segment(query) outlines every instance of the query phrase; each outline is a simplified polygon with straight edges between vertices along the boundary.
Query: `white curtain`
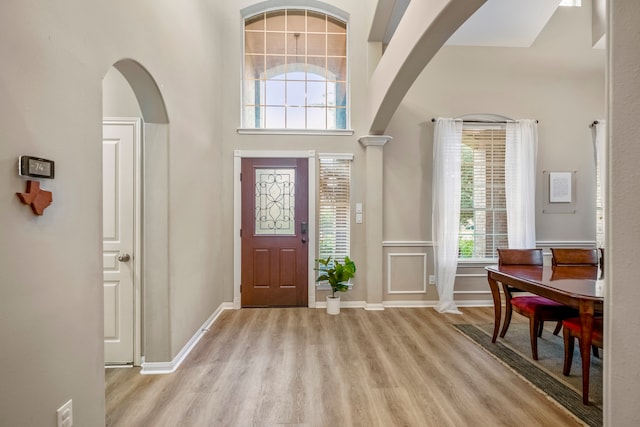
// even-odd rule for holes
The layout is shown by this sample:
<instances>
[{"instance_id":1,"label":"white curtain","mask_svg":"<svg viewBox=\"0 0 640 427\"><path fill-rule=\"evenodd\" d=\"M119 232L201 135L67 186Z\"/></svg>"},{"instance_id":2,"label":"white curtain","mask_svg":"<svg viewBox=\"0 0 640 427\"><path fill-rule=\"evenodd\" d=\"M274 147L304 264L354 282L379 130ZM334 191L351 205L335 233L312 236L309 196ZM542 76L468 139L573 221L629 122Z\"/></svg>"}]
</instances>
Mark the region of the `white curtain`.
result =
<instances>
[{"instance_id":1,"label":"white curtain","mask_svg":"<svg viewBox=\"0 0 640 427\"><path fill-rule=\"evenodd\" d=\"M454 301L454 287L458 258L458 243L460 216L461 178L461 172L462 120L438 118L435 123L433 151L432 234L434 241L435 266L436 284L439 296L439 301L435 309L442 313L452 313L461 314Z\"/></svg>"},{"instance_id":2,"label":"white curtain","mask_svg":"<svg viewBox=\"0 0 640 427\"><path fill-rule=\"evenodd\" d=\"M607 169L606 166L606 138L607 128L606 121L600 120L592 126L596 172L597 207L596 212L597 216L596 221L596 239L598 247L604 247L604 240L605 236L604 232L605 218L605 196Z\"/></svg>"},{"instance_id":3,"label":"white curtain","mask_svg":"<svg viewBox=\"0 0 640 427\"><path fill-rule=\"evenodd\" d=\"M520 120L513 122L508 122L506 126L505 173L508 238L508 248L536 248L535 221L535 195L537 148L538 144L537 131L537 124L535 120Z\"/></svg>"}]
</instances>

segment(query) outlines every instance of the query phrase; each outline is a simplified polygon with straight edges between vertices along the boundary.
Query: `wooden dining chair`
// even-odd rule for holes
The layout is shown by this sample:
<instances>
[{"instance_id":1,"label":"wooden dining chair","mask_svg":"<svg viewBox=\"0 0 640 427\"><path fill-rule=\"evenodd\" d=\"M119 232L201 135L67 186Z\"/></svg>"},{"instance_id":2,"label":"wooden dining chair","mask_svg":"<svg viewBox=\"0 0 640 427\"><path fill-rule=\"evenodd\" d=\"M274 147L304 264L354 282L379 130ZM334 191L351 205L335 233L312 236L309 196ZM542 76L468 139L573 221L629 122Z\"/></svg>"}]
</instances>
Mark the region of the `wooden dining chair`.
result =
<instances>
[{"instance_id":1,"label":"wooden dining chair","mask_svg":"<svg viewBox=\"0 0 640 427\"><path fill-rule=\"evenodd\" d=\"M535 295L513 296L514 288L502 284L505 297L505 317L500 336L505 336L510 324L513 310L529 319L530 329L530 339L533 359L538 361L537 339L542 333L545 321L556 321L557 325L553 333L557 336L562 326L561 320L579 315L576 309L556 302L545 297ZM543 265L543 258L542 249L498 249L499 265Z\"/></svg>"},{"instance_id":2,"label":"wooden dining chair","mask_svg":"<svg viewBox=\"0 0 640 427\"><path fill-rule=\"evenodd\" d=\"M581 336L581 320L578 316L562 320L563 329L564 349L563 375L568 376L570 373L573 358L575 341L576 337L580 342ZM593 319L592 342L593 352L596 357L600 357L597 350L603 348L603 320L600 316ZM583 391L583 402L588 402L589 384L589 372L587 372L583 382L584 386Z\"/></svg>"},{"instance_id":3,"label":"wooden dining chair","mask_svg":"<svg viewBox=\"0 0 640 427\"><path fill-rule=\"evenodd\" d=\"M598 266L599 262L598 250L594 249L580 248L551 248L552 256L552 266Z\"/></svg>"},{"instance_id":4,"label":"wooden dining chair","mask_svg":"<svg viewBox=\"0 0 640 427\"><path fill-rule=\"evenodd\" d=\"M497 249L498 253L499 265L542 265L543 261L541 249ZM494 304L494 327L491 342L495 344L499 332L502 318L501 313L502 300L498 282L489 277L488 280ZM518 290L501 283L503 289L507 288L512 292Z\"/></svg>"}]
</instances>

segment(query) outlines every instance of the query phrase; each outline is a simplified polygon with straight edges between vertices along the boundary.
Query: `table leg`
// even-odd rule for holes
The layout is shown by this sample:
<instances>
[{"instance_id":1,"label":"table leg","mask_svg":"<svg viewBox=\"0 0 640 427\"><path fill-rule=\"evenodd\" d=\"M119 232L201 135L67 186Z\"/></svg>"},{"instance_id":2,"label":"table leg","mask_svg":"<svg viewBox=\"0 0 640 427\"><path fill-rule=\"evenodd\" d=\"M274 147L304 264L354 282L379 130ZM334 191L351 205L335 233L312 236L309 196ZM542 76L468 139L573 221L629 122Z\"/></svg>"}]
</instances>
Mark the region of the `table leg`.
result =
<instances>
[{"instance_id":1,"label":"table leg","mask_svg":"<svg viewBox=\"0 0 640 427\"><path fill-rule=\"evenodd\" d=\"M493 299L494 307L494 327L492 339L492 343L495 343L498 333L501 320L501 299L498 285L496 281L488 274L488 280L492 295Z\"/></svg>"},{"instance_id":2,"label":"table leg","mask_svg":"<svg viewBox=\"0 0 640 427\"><path fill-rule=\"evenodd\" d=\"M581 330L580 349L582 365L583 400L583 404L588 405L589 403L589 379L591 355L592 337L594 306L593 301L580 300L579 310L581 322Z\"/></svg>"}]
</instances>

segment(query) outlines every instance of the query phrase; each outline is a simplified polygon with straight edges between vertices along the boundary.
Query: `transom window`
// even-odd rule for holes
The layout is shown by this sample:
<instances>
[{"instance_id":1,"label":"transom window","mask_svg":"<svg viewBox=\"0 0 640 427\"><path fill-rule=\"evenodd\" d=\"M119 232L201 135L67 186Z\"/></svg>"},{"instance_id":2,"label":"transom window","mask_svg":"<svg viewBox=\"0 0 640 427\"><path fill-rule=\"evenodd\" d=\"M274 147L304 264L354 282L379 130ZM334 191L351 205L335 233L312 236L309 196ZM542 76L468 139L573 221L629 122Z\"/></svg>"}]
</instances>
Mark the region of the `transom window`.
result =
<instances>
[{"instance_id":1,"label":"transom window","mask_svg":"<svg viewBox=\"0 0 640 427\"><path fill-rule=\"evenodd\" d=\"M497 247L508 247L505 183L505 159L506 131L505 127L493 128L473 128L464 126L462 136L462 161L461 203L459 241L459 259L484 259L497 257Z\"/></svg>"},{"instance_id":2,"label":"transom window","mask_svg":"<svg viewBox=\"0 0 640 427\"><path fill-rule=\"evenodd\" d=\"M243 114L243 128L258 129L299 129L330 130L347 128L347 23L323 12L300 9L280 9L257 14L245 19L244 41Z\"/></svg>"}]
</instances>

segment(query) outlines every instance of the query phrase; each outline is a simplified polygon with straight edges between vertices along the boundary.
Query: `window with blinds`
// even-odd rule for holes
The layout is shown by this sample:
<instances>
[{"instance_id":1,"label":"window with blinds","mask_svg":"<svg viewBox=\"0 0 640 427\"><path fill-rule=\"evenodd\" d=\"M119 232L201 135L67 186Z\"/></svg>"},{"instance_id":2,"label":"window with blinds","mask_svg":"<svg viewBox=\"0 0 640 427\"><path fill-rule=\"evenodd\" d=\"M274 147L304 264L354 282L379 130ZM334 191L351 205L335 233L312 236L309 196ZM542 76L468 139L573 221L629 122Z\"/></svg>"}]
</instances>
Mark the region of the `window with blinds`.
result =
<instances>
[{"instance_id":1,"label":"window with blinds","mask_svg":"<svg viewBox=\"0 0 640 427\"><path fill-rule=\"evenodd\" d=\"M505 183L505 155L506 131L505 127L497 128L470 128L464 127L462 137L462 162L461 204L459 236L459 259L478 259L497 258L497 247L507 247L507 225Z\"/></svg>"},{"instance_id":2,"label":"window with blinds","mask_svg":"<svg viewBox=\"0 0 640 427\"><path fill-rule=\"evenodd\" d=\"M345 256L349 256L350 246L350 184L351 158L329 157L320 156L319 163L319 257L324 259L330 256L343 262Z\"/></svg>"}]
</instances>

